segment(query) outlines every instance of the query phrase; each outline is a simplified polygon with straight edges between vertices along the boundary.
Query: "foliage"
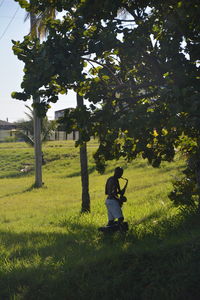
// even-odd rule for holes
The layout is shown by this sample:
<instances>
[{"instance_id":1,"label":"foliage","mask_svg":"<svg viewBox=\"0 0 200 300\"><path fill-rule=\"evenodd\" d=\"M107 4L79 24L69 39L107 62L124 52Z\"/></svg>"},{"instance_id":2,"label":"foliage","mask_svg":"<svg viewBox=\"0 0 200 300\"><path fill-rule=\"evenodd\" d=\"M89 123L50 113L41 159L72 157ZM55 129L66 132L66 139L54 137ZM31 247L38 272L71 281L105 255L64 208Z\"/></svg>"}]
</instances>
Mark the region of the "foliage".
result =
<instances>
[{"instance_id":1,"label":"foliage","mask_svg":"<svg viewBox=\"0 0 200 300\"><path fill-rule=\"evenodd\" d=\"M32 95L42 97L41 113L44 114L49 103L58 101L58 93L67 93L67 89L73 89L85 98L91 103L90 109L73 112L68 115L70 122L79 126L80 120L85 119L82 137L86 142L89 138L90 134L99 136L100 145L95 155L98 171L105 171L105 161L122 157L129 161L141 154L153 167L159 167L162 161L173 161L176 150L182 150L187 155L188 163L186 170L186 180L181 183L191 182L191 198L195 194L199 198L199 188L193 190L192 186L199 186L200 182L198 173L199 159L199 110L199 83L200 75L199 54L200 10L198 1L153 1L126 1L122 0L112 1L45 1L33 0L30 7L37 12L43 12L47 5L54 8L58 11L66 10L65 17L61 20L48 19L47 23L49 34L47 40L40 44L38 40L26 37L23 42L14 42L13 51L25 64L25 73L22 85L23 92L14 94L16 98L26 100ZM176 197L181 199L176 183L172 198L176 203ZM185 193L183 187L181 194Z\"/></svg>"}]
</instances>

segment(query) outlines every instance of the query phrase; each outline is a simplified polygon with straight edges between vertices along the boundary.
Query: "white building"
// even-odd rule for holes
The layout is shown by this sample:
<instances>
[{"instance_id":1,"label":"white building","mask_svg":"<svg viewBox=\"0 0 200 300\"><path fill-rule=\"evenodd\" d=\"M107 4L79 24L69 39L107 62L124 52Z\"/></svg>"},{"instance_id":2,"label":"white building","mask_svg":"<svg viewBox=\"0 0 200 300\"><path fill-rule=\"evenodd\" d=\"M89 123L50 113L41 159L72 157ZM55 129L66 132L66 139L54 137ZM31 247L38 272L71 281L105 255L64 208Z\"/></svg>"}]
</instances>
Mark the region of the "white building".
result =
<instances>
[{"instance_id":1,"label":"white building","mask_svg":"<svg viewBox=\"0 0 200 300\"><path fill-rule=\"evenodd\" d=\"M15 137L16 127L16 125L12 123L10 123L7 121L0 120L0 142L6 141L6 140L10 138Z\"/></svg>"},{"instance_id":2,"label":"white building","mask_svg":"<svg viewBox=\"0 0 200 300\"><path fill-rule=\"evenodd\" d=\"M50 139L51 140L77 140L79 137L79 133L76 131L74 131L69 134L68 134L64 131L60 130L56 130L55 132L51 134ZM63 117L66 110L67 109L63 109L61 110L55 111L55 120L57 120L62 117ZM72 107L71 109L73 109Z\"/></svg>"}]
</instances>

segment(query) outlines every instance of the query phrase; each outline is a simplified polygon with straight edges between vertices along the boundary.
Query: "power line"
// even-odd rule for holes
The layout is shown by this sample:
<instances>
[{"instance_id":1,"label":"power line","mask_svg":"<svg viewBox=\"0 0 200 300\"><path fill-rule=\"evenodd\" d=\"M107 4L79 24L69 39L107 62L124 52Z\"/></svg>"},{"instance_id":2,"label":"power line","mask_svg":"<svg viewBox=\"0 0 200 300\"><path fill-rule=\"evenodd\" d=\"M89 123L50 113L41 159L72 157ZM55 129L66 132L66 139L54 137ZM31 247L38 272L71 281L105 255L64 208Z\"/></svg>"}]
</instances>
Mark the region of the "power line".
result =
<instances>
[{"instance_id":1,"label":"power line","mask_svg":"<svg viewBox=\"0 0 200 300\"><path fill-rule=\"evenodd\" d=\"M9 27L14 19L19 9L19 8L18 6L10 21L6 27L4 31L0 37L0 41L1 40L7 31Z\"/></svg>"}]
</instances>

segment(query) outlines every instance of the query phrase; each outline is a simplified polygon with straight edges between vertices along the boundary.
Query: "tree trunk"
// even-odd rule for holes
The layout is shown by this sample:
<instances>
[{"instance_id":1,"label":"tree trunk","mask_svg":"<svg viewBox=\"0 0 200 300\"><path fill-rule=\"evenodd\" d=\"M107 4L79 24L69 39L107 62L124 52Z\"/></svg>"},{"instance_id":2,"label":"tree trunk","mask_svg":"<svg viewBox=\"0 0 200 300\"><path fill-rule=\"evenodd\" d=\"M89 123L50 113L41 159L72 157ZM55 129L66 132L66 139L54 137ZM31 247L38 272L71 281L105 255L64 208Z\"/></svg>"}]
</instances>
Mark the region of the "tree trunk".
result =
<instances>
[{"instance_id":1,"label":"tree trunk","mask_svg":"<svg viewBox=\"0 0 200 300\"><path fill-rule=\"evenodd\" d=\"M86 212L90 212L90 204L89 185L89 180L88 171L87 152L87 146L85 142L84 144L80 146L80 155L81 173L82 191L82 206L81 211L82 213Z\"/></svg>"},{"instance_id":2,"label":"tree trunk","mask_svg":"<svg viewBox=\"0 0 200 300\"><path fill-rule=\"evenodd\" d=\"M42 158L41 139L41 120L37 115L35 108L34 109L34 143L35 161L35 187L39 188L42 187ZM33 99L33 103L37 103L38 100L37 99Z\"/></svg>"},{"instance_id":3,"label":"tree trunk","mask_svg":"<svg viewBox=\"0 0 200 300\"><path fill-rule=\"evenodd\" d=\"M86 212L90 212L90 204L89 185L88 164L87 153L87 147L86 143L82 143L84 144L80 146L80 156L81 174L82 192L82 206L81 211L82 213ZM79 107L83 106L83 97L82 97L77 94L77 106Z\"/></svg>"},{"instance_id":4,"label":"tree trunk","mask_svg":"<svg viewBox=\"0 0 200 300\"><path fill-rule=\"evenodd\" d=\"M39 188L42 187L42 156L41 137L41 118L38 117L37 114L35 107L34 108L34 144L35 162L35 187ZM30 21L31 29L36 22L36 18L34 14L31 13L30 16ZM33 99L33 102L34 104L40 102L40 97Z\"/></svg>"}]
</instances>

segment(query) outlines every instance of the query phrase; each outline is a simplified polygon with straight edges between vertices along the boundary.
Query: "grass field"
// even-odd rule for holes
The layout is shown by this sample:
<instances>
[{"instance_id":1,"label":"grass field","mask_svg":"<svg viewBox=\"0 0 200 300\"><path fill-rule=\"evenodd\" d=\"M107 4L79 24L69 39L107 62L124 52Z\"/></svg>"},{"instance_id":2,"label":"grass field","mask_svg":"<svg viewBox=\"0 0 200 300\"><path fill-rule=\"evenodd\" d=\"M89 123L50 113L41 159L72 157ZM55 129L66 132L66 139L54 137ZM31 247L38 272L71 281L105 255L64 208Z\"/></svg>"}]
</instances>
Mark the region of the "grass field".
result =
<instances>
[{"instance_id":1,"label":"grass field","mask_svg":"<svg viewBox=\"0 0 200 300\"><path fill-rule=\"evenodd\" d=\"M172 187L171 181L183 169L184 161L178 159L173 163L165 163L158 169L154 169L143 160L138 159L129 164L123 161L115 161L108 163L105 175L100 175L96 172L92 156L97 144L93 141L89 143L88 148L90 182L91 214L80 214L81 204L81 187L79 157L79 150L75 148L73 142L65 141L63 142L50 142L44 145L43 151L47 163L43 168L43 177L44 185L42 189L34 189L33 158L33 150L22 143L0 143L0 299L65 299L69 300L92 299L200 299L199 281L200 277L200 240L199 231L200 221L198 216L180 213L178 209L173 206L167 196ZM124 167L124 176L129 179L129 185L127 191L128 202L124 205L123 211L130 228L126 236L119 233L105 237L96 229L107 222L104 189L105 182L117 165ZM29 172L25 173L20 171L28 166Z\"/></svg>"}]
</instances>

